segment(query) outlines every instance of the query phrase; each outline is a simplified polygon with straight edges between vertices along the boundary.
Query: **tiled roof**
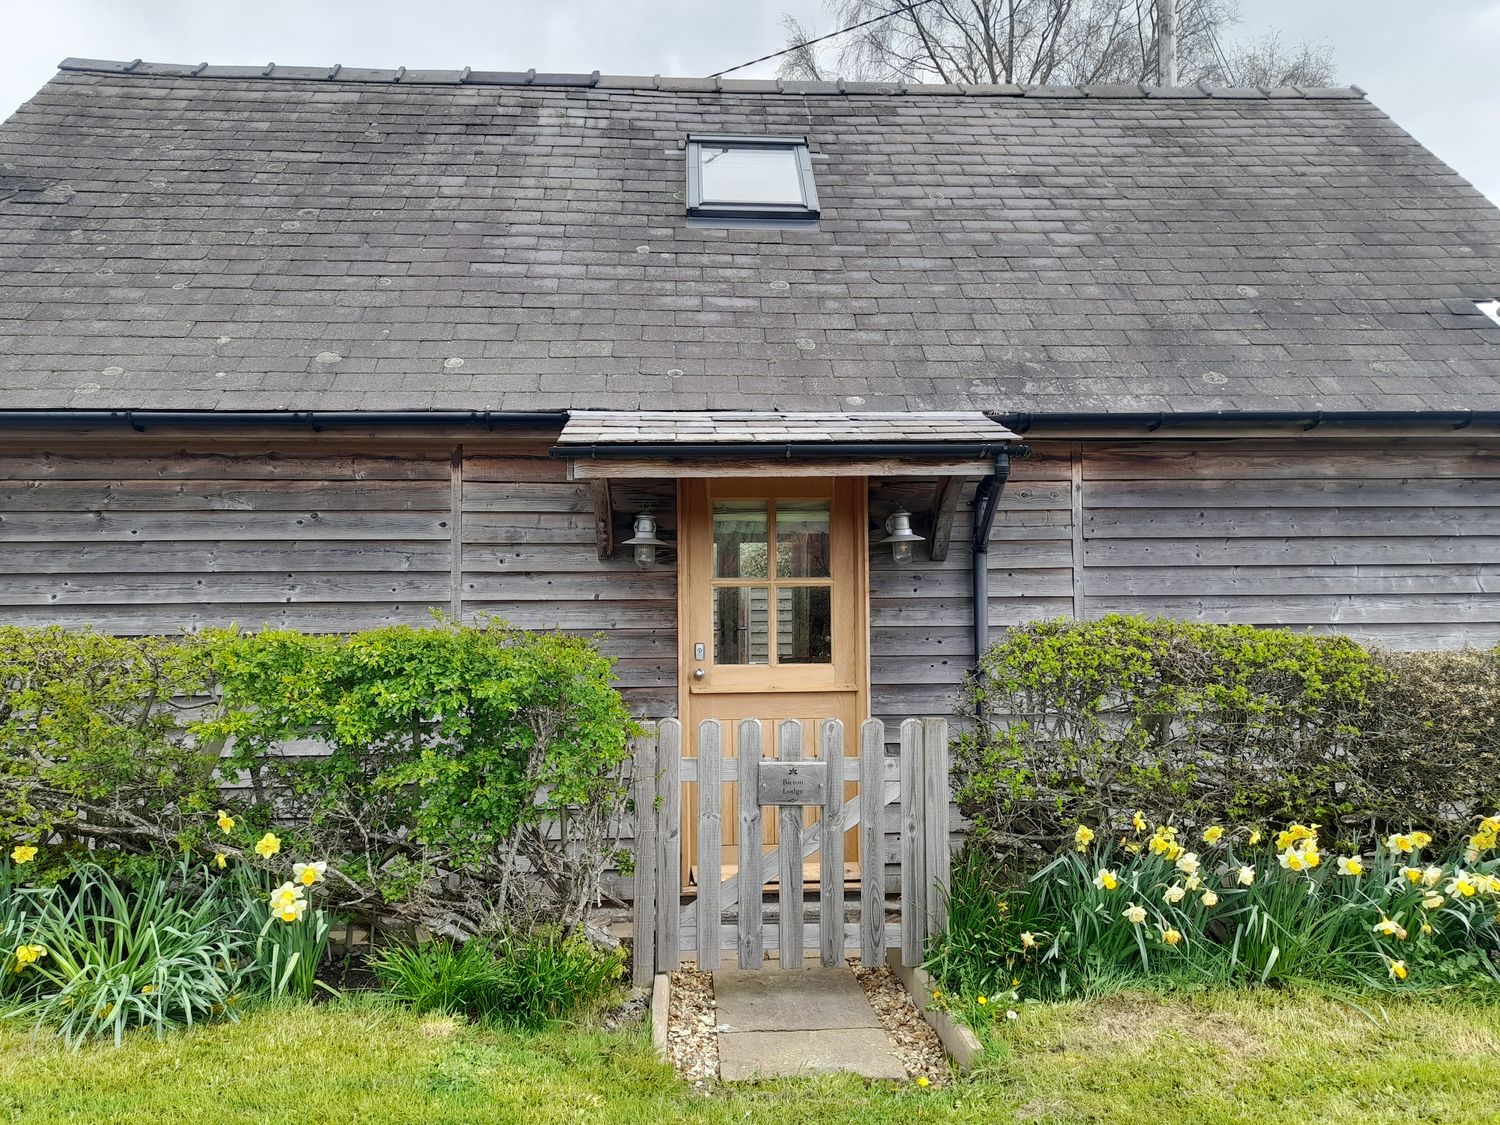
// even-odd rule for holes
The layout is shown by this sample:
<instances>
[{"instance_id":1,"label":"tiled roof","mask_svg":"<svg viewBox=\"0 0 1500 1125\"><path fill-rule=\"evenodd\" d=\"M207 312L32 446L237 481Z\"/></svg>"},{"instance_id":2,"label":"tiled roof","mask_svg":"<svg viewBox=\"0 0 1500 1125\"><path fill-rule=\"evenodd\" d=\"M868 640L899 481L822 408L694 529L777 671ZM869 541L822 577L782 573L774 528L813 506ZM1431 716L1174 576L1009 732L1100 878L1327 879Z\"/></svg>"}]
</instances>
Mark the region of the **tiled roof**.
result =
<instances>
[{"instance_id":1,"label":"tiled roof","mask_svg":"<svg viewBox=\"0 0 1500 1125\"><path fill-rule=\"evenodd\" d=\"M558 441L558 445L607 445L733 443L807 444L897 442L951 443L1006 442L1017 435L978 412L866 412L844 413L778 412L744 412L592 411L572 411Z\"/></svg>"},{"instance_id":2,"label":"tiled roof","mask_svg":"<svg viewBox=\"0 0 1500 1125\"><path fill-rule=\"evenodd\" d=\"M1500 212L1355 91L928 87L275 67L209 68L73 62L0 129L0 408L284 410L560 410L993 411L1480 410L1500 408L1500 332L1472 303L1500 293ZM823 212L819 230L696 230L683 222L683 140L690 131L807 135Z\"/></svg>"}]
</instances>

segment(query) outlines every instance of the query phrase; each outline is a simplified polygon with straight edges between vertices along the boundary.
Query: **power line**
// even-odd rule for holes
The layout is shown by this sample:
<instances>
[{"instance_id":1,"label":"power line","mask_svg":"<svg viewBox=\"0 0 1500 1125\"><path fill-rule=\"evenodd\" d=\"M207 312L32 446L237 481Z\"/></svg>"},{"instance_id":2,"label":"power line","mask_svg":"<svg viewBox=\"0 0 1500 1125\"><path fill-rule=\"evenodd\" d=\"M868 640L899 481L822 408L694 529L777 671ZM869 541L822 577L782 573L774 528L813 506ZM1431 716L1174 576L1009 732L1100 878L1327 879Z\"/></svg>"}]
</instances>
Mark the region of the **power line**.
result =
<instances>
[{"instance_id":1,"label":"power line","mask_svg":"<svg viewBox=\"0 0 1500 1125\"><path fill-rule=\"evenodd\" d=\"M894 10L814 39L799 43L787 48L711 74L707 77L718 77L806 48L847 33L872 25L901 14L908 14L934 0L915 0Z\"/></svg>"}]
</instances>

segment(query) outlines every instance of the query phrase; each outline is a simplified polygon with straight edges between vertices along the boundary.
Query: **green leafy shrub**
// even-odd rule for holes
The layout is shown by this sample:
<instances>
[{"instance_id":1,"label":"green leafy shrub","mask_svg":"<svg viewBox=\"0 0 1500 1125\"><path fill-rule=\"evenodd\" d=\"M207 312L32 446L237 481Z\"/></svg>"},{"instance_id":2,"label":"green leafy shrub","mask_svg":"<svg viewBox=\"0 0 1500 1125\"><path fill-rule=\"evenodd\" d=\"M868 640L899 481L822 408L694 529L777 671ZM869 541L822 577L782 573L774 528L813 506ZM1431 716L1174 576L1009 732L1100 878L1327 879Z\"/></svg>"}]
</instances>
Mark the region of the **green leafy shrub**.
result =
<instances>
[{"instance_id":1,"label":"green leafy shrub","mask_svg":"<svg viewBox=\"0 0 1500 1125\"><path fill-rule=\"evenodd\" d=\"M22 926L22 944L10 952L6 970L19 978L19 988L10 1002L9 1015L52 1029L74 1048L90 1039L112 1037L118 1046L127 1030L147 1026L159 1035L171 1027L233 1014L249 961L249 948L242 932L240 905L217 882L185 863L174 869L162 869L152 878L124 884L96 865L79 865L64 882L32 900L35 909Z\"/></svg>"},{"instance_id":2,"label":"green leafy shrub","mask_svg":"<svg viewBox=\"0 0 1500 1125\"><path fill-rule=\"evenodd\" d=\"M621 977L624 961L622 953L597 949L576 933L569 934L556 927L544 927L525 934L512 934L458 943L440 940L419 945L393 945L371 963L379 982L398 999L420 1011L459 1013L490 1022L529 1027L566 1015L602 995Z\"/></svg>"},{"instance_id":3,"label":"green leafy shrub","mask_svg":"<svg viewBox=\"0 0 1500 1125\"><path fill-rule=\"evenodd\" d=\"M953 761L958 803L970 822L970 843L998 863L1032 868L1061 844L1075 823L1117 824L1136 810L1189 827L1223 816L1246 821L1310 821L1376 836L1414 815L1445 837L1456 837L1475 816L1500 802L1500 655L1480 653L1371 653L1346 637L1113 616L1096 621L1049 621L1018 628L986 653L968 688L982 722L955 742Z\"/></svg>"},{"instance_id":4,"label":"green leafy shrub","mask_svg":"<svg viewBox=\"0 0 1500 1125\"><path fill-rule=\"evenodd\" d=\"M201 835L201 817L215 799L214 763L183 735L183 704L207 691L207 666L198 643L191 639L119 638L88 631L0 627L0 837L40 842L56 837L69 847L50 849L54 859L100 845L99 857L158 851L170 853Z\"/></svg>"}]
</instances>

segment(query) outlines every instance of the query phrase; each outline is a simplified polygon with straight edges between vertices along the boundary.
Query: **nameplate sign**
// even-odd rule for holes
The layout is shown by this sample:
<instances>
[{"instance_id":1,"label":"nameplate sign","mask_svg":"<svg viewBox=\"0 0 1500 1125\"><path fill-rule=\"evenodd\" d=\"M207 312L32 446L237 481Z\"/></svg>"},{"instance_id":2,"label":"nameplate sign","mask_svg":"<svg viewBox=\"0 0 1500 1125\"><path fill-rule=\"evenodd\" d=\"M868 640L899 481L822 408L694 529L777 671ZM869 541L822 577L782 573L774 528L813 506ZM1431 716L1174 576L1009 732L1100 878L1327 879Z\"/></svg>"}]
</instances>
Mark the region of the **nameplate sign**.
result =
<instances>
[{"instance_id":1,"label":"nameplate sign","mask_svg":"<svg viewBox=\"0 0 1500 1125\"><path fill-rule=\"evenodd\" d=\"M828 781L827 763L814 760L790 762L783 762L771 759L761 759L758 770L758 805L765 806L823 805L826 801Z\"/></svg>"}]
</instances>

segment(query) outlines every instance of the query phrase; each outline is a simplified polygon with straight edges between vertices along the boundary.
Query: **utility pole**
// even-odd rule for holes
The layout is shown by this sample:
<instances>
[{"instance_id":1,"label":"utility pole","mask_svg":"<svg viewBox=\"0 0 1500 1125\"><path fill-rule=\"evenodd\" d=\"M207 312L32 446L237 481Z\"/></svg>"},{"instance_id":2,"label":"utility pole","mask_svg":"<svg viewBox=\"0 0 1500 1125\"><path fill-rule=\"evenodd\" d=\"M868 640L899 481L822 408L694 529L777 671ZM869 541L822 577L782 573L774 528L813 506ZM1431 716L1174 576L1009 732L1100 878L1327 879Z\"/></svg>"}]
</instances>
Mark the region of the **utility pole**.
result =
<instances>
[{"instance_id":1,"label":"utility pole","mask_svg":"<svg viewBox=\"0 0 1500 1125\"><path fill-rule=\"evenodd\" d=\"M1158 0L1158 81L1160 85L1169 87L1176 86L1178 81L1178 57L1175 0Z\"/></svg>"}]
</instances>

